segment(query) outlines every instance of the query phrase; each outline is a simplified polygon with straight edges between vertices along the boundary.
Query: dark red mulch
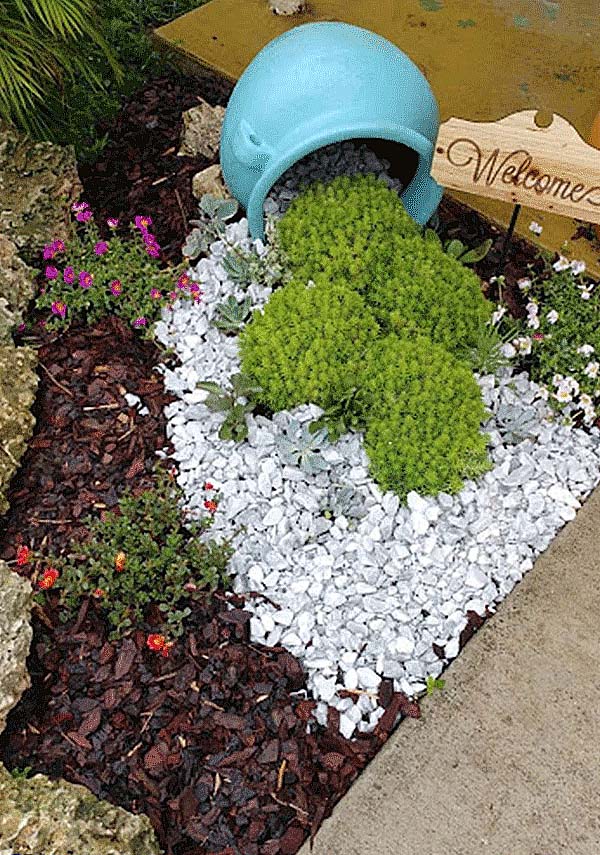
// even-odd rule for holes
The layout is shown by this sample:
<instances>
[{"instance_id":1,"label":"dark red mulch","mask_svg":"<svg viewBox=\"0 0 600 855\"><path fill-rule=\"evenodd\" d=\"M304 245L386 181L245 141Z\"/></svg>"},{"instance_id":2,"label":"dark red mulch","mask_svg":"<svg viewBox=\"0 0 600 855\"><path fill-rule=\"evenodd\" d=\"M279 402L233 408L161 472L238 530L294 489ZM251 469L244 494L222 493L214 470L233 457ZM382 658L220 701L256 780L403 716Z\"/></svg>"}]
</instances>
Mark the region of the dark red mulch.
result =
<instances>
[{"instance_id":1,"label":"dark red mulch","mask_svg":"<svg viewBox=\"0 0 600 855\"><path fill-rule=\"evenodd\" d=\"M198 202L192 196L192 176L217 161L218 155L212 159L177 156L183 127L182 113L198 104L198 95L213 106L226 106L233 84L210 75L201 81L186 77L178 81L165 76L151 82L127 102L114 120L98 124L100 133L109 133L109 143L98 161L92 166L80 166L78 170L84 189L83 199L89 202L104 239L111 235L105 221L107 217L119 217L124 224L132 222L136 214L150 215L153 220L153 231L162 249L162 257L173 264L181 262L181 246L191 229L186 222L197 213Z\"/></svg>"}]
</instances>

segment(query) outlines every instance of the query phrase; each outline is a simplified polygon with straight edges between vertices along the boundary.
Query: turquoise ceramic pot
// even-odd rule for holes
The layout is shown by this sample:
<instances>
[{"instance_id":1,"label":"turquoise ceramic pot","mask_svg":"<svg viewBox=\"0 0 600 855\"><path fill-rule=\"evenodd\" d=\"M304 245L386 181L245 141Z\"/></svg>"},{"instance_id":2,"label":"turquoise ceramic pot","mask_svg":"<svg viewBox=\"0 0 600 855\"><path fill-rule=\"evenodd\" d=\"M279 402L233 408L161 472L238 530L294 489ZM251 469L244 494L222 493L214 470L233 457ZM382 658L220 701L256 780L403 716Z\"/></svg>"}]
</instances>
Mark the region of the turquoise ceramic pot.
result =
<instances>
[{"instance_id":1,"label":"turquoise ceramic pot","mask_svg":"<svg viewBox=\"0 0 600 855\"><path fill-rule=\"evenodd\" d=\"M230 191L246 211L251 237L264 239L263 203L271 188L287 169L318 148L348 139L376 138L398 142L414 150L418 156L417 171L401 196L407 211L419 225L425 224L437 209L444 189L430 176L435 142L439 128L439 108L427 80L415 64L394 44L369 30L345 23L319 22L300 25L275 38L258 53L239 79L228 102L221 135L220 160L223 176Z\"/></svg>"}]
</instances>

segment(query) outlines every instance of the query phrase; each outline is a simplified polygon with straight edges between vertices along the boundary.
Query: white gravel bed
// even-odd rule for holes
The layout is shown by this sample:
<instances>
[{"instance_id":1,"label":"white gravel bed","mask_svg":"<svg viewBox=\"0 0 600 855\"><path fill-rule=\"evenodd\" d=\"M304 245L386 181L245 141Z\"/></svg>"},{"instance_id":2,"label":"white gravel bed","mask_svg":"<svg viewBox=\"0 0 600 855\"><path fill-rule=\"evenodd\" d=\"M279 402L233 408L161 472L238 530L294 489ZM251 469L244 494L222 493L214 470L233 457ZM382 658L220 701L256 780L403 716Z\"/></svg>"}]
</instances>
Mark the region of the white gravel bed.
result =
<instances>
[{"instance_id":1,"label":"white gravel bed","mask_svg":"<svg viewBox=\"0 0 600 855\"><path fill-rule=\"evenodd\" d=\"M249 416L249 437L239 444L217 438L224 415L210 412L202 402L208 393L194 388L199 379L225 383L240 367L237 338L227 336L210 324L217 305L233 294L238 300L248 293L255 308L266 304L271 291L254 283L245 291L229 279L219 261L228 247L219 240L211 245L211 255L187 272L203 285L200 303L178 301L155 327L159 341L175 349L183 364L172 372L163 365L156 367L179 400L166 407L167 433L174 446L186 507L204 514L205 482L210 481L222 497L208 538L230 537L243 525L232 541L236 551L230 563L236 592L260 591L281 607L279 611L260 598L249 601L252 639L269 645L282 644L302 661L308 673L308 687L319 702L316 718L324 724L328 703L340 710L340 730L346 737L373 730L383 711L368 694L358 695L357 704L336 694L342 688L375 691L382 676L393 678L395 688L413 697L424 689L427 675L437 676L456 655L468 608L482 615L505 598L600 480L600 431L588 433L559 424L526 375L512 376L509 368L499 375L478 378L491 419L482 429L491 434L490 453L495 467L475 482L469 480L459 494L424 498L412 492L403 508L393 492L382 493L368 474L368 462L359 433L349 433L324 448L328 469L312 476L281 461L275 442L294 417L301 425L322 413L313 404L278 413L271 419ZM264 255L265 245L249 238L245 219L227 227L228 240ZM502 407L516 407L527 421L525 440L505 433ZM341 144L345 159L337 168L320 159L318 167L328 176L357 170L352 148ZM281 185L272 191L267 209L282 211L295 194ZM354 489L349 508L334 508L345 487ZM371 158L363 158L363 171L380 171ZM445 649L445 661L440 660L431 647L435 643ZM294 174L306 174L303 161ZM333 507L331 519L322 514Z\"/></svg>"}]
</instances>

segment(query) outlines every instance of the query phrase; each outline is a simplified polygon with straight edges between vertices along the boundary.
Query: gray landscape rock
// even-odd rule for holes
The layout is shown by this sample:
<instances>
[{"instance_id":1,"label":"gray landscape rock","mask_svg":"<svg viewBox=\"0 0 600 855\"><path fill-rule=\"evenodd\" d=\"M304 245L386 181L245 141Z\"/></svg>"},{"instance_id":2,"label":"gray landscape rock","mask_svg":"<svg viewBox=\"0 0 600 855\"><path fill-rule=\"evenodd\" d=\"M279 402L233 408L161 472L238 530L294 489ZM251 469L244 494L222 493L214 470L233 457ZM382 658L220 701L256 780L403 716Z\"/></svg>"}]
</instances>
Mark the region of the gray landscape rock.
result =
<instances>
[{"instance_id":1,"label":"gray landscape rock","mask_svg":"<svg viewBox=\"0 0 600 855\"><path fill-rule=\"evenodd\" d=\"M71 204L79 199L82 187L78 174L73 146L60 146L47 142L33 142L0 119L0 231L15 244L22 259L32 265L37 252L46 244L55 239L69 240L72 213Z\"/></svg>"},{"instance_id":2,"label":"gray landscape rock","mask_svg":"<svg viewBox=\"0 0 600 855\"><path fill-rule=\"evenodd\" d=\"M25 855L66 855L70 852L76 855L160 855L161 851L148 817L132 814L119 807L100 801L84 787L59 780L51 781L45 776L39 774L27 779L14 779L6 769L0 765L0 853Z\"/></svg>"},{"instance_id":3,"label":"gray landscape rock","mask_svg":"<svg viewBox=\"0 0 600 855\"><path fill-rule=\"evenodd\" d=\"M5 235L0 233L0 344L5 344L11 342L11 331L23 321L23 314L34 294L35 284L33 271L19 256L16 244Z\"/></svg>"},{"instance_id":4,"label":"gray landscape rock","mask_svg":"<svg viewBox=\"0 0 600 855\"><path fill-rule=\"evenodd\" d=\"M11 343L0 344L0 516L9 509L5 493L27 447L27 443L33 432L35 419L30 409L34 401L39 379L35 369L37 362L37 354L34 349L27 347L16 347Z\"/></svg>"},{"instance_id":5,"label":"gray landscape rock","mask_svg":"<svg viewBox=\"0 0 600 855\"><path fill-rule=\"evenodd\" d=\"M31 625L31 610L33 602L33 592L30 582L13 571L5 562L0 560L0 635L2 642L0 649L0 733L4 730L7 715L20 699L23 693L30 685L30 678L26 665L33 633Z\"/></svg>"},{"instance_id":6,"label":"gray landscape rock","mask_svg":"<svg viewBox=\"0 0 600 855\"><path fill-rule=\"evenodd\" d=\"M218 155L223 121L225 113L225 108L220 106L212 106L201 98L199 105L183 112L182 116L184 124L178 155L196 157L200 156L211 159Z\"/></svg>"}]
</instances>

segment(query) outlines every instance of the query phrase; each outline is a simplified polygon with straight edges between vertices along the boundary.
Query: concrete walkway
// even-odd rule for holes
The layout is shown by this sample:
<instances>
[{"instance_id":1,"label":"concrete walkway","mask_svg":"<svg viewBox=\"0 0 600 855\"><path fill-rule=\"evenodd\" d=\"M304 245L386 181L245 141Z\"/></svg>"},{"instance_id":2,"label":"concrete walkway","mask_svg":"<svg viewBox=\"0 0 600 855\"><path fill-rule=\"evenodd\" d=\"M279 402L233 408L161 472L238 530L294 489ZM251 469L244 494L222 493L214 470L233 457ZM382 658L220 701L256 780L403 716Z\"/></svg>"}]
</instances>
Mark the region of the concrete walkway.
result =
<instances>
[{"instance_id":1,"label":"concrete walkway","mask_svg":"<svg viewBox=\"0 0 600 855\"><path fill-rule=\"evenodd\" d=\"M470 641L443 675L446 687L421 701L422 719L405 719L323 825L315 839L313 855L600 855L600 492L598 488L577 515ZM299 855L309 855L308 842Z\"/></svg>"}]
</instances>

